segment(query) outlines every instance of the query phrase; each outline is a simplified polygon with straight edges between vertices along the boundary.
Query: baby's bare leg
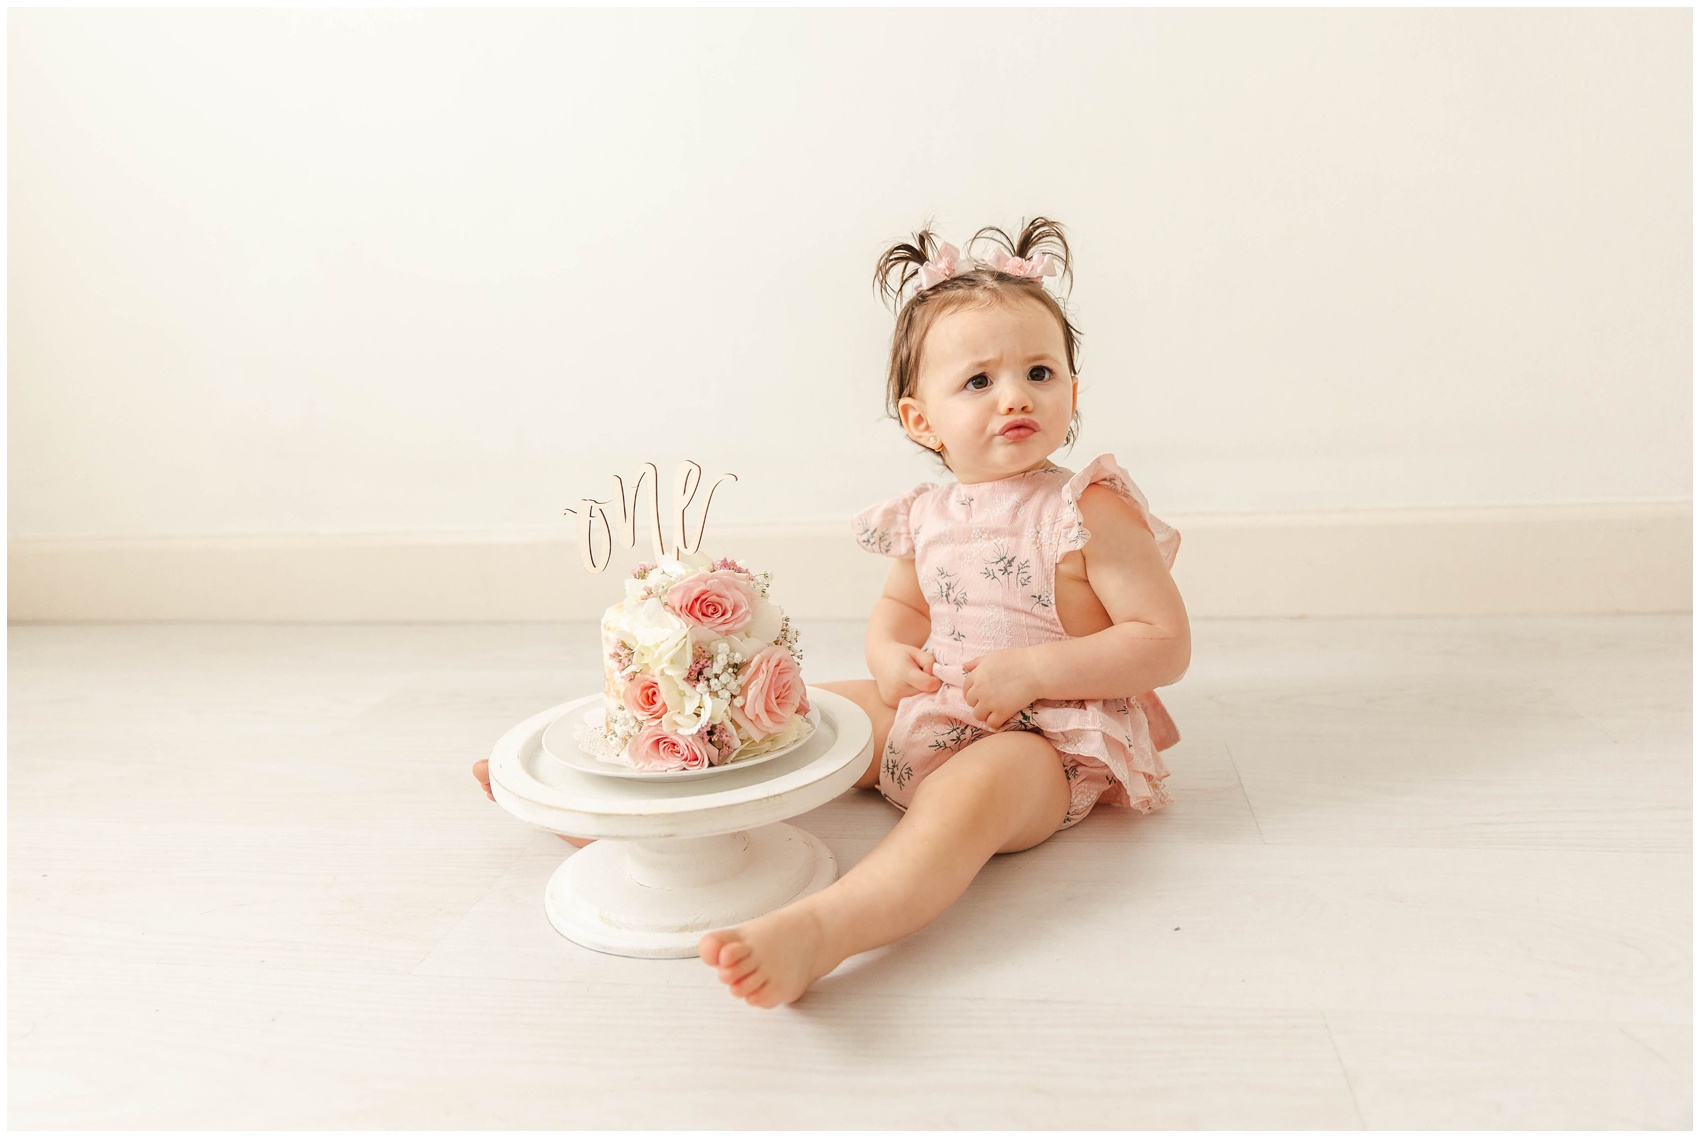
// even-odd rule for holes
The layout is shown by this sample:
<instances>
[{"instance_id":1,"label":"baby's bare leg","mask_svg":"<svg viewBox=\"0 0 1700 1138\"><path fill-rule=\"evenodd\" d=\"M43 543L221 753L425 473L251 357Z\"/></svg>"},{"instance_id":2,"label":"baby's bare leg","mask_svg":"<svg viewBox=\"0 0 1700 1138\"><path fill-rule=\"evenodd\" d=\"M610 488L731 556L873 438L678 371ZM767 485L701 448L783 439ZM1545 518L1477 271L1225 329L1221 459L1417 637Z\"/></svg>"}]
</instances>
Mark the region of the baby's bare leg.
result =
<instances>
[{"instance_id":1,"label":"baby's bare leg","mask_svg":"<svg viewBox=\"0 0 1700 1138\"><path fill-rule=\"evenodd\" d=\"M831 682L817 685L825 690L841 695L855 702L869 717L872 723L872 758L865 772L854 785L857 789L877 787L880 767L887 740L896 712L881 700L876 682L871 680L864 680Z\"/></svg>"},{"instance_id":2,"label":"baby's bare leg","mask_svg":"<svg viewBox=\"0 0 1700 1138\"><path fill-rule=\"evenodd\" d=\"M926 925L957 900L993 853L1020 851L1041 843L1062 825L1071 798L1058 753L1040 734L1007 731L971 743L925 779L894 829L858 864L825 889L736 928L708 933L699 944L699 957L716 968L734 995L766 1008L795 1001L815 981L851 955L892 942Z\"/></svg>"}]
</instances>

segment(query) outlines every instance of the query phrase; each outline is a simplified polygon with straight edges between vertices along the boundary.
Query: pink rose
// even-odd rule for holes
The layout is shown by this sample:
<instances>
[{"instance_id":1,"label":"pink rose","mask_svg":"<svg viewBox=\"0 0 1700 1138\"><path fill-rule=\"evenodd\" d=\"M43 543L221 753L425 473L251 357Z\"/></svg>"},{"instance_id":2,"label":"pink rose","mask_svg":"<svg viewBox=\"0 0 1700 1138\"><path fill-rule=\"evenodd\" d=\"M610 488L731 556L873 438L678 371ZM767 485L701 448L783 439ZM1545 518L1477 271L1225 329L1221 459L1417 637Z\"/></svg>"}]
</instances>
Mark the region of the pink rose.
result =
<instances>
[{"instance_id":1,"label":"pink rose","mask_svg":"<svg viewBox=\"0 0 1700 1138\"><path fill-rule=\"evenodd\" d=\"M695 573L674 583L667 592L665 604L688 624L702 625L722 635L739 634L749 625L753 617L756 596L748 581L737 574L721 571Z\"/></svg>"},{"instance_id":2,"label":"pink rose","mask_svg":"<svg viewBox=\"0 0 1700 1138\"><path fill-rule=\"evenodd\" d=\"M678 735L655 723L644 728L627 743L626 755L637 769L653 771L686 770L699 770L711 765L719 757L718 752L697 735Z\"/></svg>"},{"instance_id":3,"label":"pink rose","mask_svg":"<svg viewBox=\"0 0 1700 1138\"><path fill-rule=\"evenodd\" d=\"M745 665L741 673L740 703L733 703L732 716L761 740L780 733L798 711L806 713L809 707L804 684L796 662L787 650L777 645L768 645L755 654Z\"/></svg>"},{"instance_id":4,"label":"pink rose","mask_svg":"<svg viewBox=\"0 0 1700 1138\"><path fill-rule=\"evenodd\" d=\"M659 720L668 710L657 678L649 673L640 672L632 677L626 684L622 694L622 701L635 715L644 720Z\"/></svg>"}]
</instances>

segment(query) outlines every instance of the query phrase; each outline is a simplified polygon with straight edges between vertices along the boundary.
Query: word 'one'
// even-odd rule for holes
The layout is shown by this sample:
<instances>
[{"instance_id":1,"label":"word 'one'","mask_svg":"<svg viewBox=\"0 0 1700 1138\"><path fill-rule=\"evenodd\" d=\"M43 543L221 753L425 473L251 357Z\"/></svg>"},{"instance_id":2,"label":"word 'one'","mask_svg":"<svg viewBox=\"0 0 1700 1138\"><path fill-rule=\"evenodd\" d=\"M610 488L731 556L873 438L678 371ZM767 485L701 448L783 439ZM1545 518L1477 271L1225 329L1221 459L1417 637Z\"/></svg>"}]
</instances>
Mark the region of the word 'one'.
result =
<instances>
[{"instance_id":1,"label":"word 'one'","mask_svg":"<svg viewBox=\"0 0 1700 1138\"><path fill-rule=\"evenodd\" d=\"M578 508L566 507L564 513L576 516L582 562L590 572L601 572L609 565L616 539L628 549L635 545L639 503L645 481L649 484L649 532L656 560L669 556L676 559L684 552L696 552L700 546L713 493L723 480L737 481L736 475L729 473L718 475L705 496L694 540L688 538L685 516L702 478L702 467L688 458L677 466L674 489L674 538L671 553L664 542L659 498L659 475L654 463L644 463L633 485L629 500L620 476L613 475L614 493L611 502L584 498L578 499ZM598 521L601 527L603 554L599 564L596 555L596 531ZM619 512L618 527L612 525L610 508L617 503Z\"/></svg>"}]
</instances>

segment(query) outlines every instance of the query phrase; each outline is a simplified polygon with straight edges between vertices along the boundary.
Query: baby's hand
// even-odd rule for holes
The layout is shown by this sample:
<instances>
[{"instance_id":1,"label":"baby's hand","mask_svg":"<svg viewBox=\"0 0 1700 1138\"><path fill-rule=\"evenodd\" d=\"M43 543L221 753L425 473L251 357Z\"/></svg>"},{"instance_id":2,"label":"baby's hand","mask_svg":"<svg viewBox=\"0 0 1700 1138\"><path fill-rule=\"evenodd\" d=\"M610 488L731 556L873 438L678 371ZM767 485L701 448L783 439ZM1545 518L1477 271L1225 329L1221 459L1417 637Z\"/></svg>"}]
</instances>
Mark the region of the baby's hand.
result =
<instances>
[{"instance_id":1,"label":"baby's hand","mask_svg":"<svg viewBox=\"0 0 1700 1138\"><path fill-rule=\"evenodd\" d=\"M964 666L963 696L973 710L992 730L996 730L1039 697L1039 684L1030 667L1031 655L1022 649L1000 649L970 660Z\"/></svg>"},{"instance_id":2,"label":"baby's hand","mask_svg":"<svg viewBox=\"0 0 1700 1138\"><path fill-rule=\"evenodd\" d=\"M886 650L870 661L881 700L889 707L895 708L902 698L912 694L929 693L937 690L941 682L931 672L935 660L932 654L911 645L895 642L886 646Z\"/></svg>"}]
</instances>

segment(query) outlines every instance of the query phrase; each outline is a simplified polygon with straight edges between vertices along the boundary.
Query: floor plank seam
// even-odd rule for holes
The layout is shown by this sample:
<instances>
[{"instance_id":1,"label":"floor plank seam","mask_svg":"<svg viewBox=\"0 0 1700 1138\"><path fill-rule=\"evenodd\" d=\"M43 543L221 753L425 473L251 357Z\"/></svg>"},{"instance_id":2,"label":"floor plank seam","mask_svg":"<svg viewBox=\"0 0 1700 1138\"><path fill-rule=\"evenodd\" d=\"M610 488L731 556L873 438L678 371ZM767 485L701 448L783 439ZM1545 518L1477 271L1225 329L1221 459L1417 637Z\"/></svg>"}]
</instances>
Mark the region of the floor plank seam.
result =
<instances>
[{"instance_id":1,"label":"floor plank seam","mask_svg":"<svg viewBox=\"0 0 1700 1138\"><path fill-rule=\"evenodd\" d=\"M1662 1063L1674 1071L1681 1073L1683 1069L1673 1062L1661 1052L1629 1032L1620 1024L1616 1029L1624 1036L1651 1054Z\"/></svg>"},{"instance_id":2,"label":"floor plank seam","mask_svg":"<svg viewBox=\"0 0 1700 1138\"><path fill-rule=\"evenodd\" d=\"M1320 1014L1341 1074L1349 1094L1360 1129L1368 1128L1355 1092L1350 1075L1339 1052L1338 1047L1327 1012L1323 1010Z\"/></svg>"},{"instance_id":3,"label":"floor plank seam","mask_svg":"<svg viewBox=\"0 0 1700 1138\"><path fill-rule=\"evenodd\" d=\"M1244 801L1258 831L1262 844L1269 845L1267 837L1263 832L1254 807L1244 786L1242 777L1233 756L1231 746L1224 741L1223 746L1228 756L1230 766L1233 770Z\"/></svg>"},{"instance_id":4,"label":"floor plank seam","mask_svg":"<svg viewBox=\"0 0 1700 1138\"><path fill-rule=\"evenodd\" d=\"M420 967L447 942L448 942L478 907L528 853L523 845L507 865L503 867L483 893L479 894L448 930L422 954L406 972L406 976L416 976Z\"/></svg>"}]
</instances>

